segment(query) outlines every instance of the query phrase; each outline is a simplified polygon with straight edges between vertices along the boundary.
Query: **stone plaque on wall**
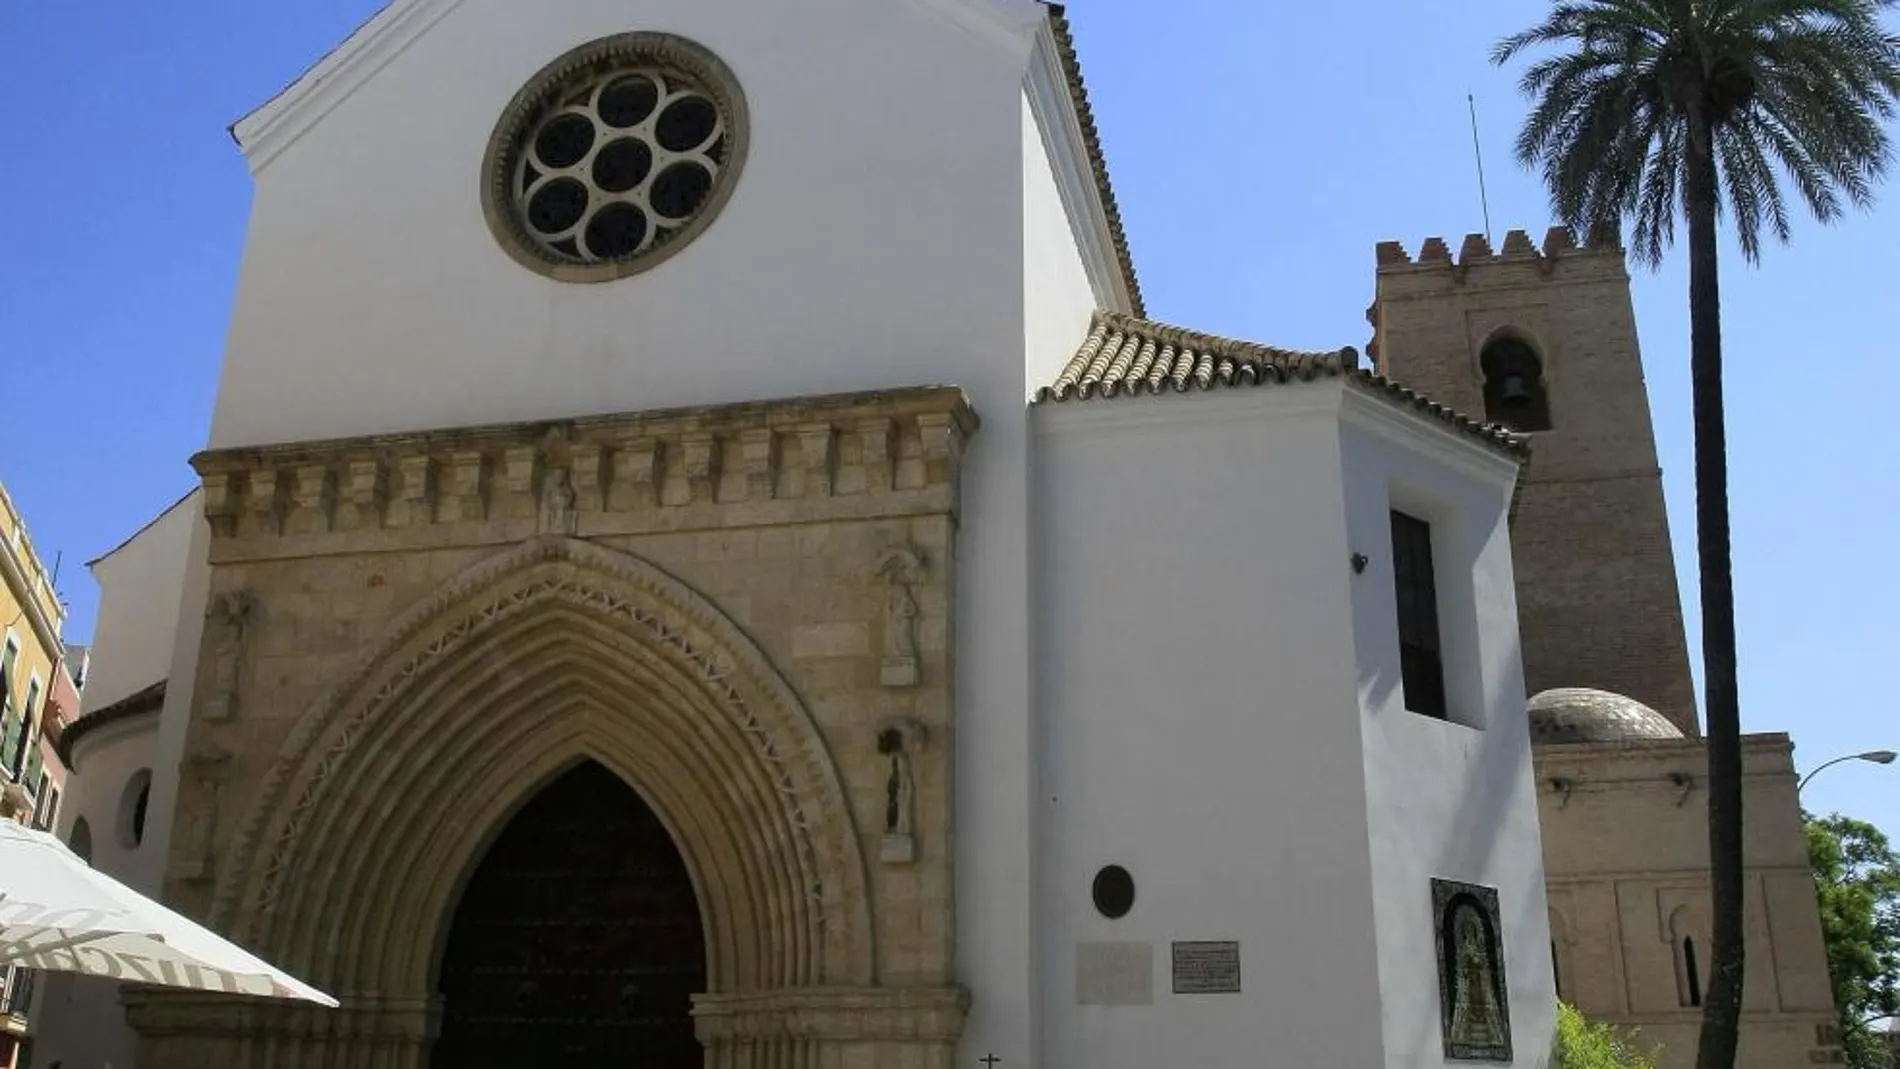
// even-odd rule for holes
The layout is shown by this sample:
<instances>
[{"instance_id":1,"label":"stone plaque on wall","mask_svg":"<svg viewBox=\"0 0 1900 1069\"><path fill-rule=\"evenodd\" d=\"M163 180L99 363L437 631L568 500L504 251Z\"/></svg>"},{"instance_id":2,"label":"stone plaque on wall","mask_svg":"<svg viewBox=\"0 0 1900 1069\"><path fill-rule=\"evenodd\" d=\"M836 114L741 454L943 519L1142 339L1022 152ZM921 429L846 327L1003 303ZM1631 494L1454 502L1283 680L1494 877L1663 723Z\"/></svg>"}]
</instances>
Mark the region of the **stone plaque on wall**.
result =
<instances>
[{"instance_id":1,"label":"stone plaque on wall","mask_svg":"<svg viewBox=\"0 0 1900 1069\"><path fill-rule=\"evenodd\" d=\"M1082 1005L1118 1006L1149 1005L1153 1004L1153 946L1145 942L1078 943L1076 957L1077 1002Z\"/></svg>"},{"instance_id":2,"label":"stone plaque on wall","mask_svg":"<svg viewBox=\"0 0 1900 1069\"><path fill-rule=\"evenodd\" d=\"M1193 942L1177 942L1172 945L1173 992L1178 994L1241 993L1241 969L1238 943L1230 941L1197 941Z\"/></svg>"}]
</instances>

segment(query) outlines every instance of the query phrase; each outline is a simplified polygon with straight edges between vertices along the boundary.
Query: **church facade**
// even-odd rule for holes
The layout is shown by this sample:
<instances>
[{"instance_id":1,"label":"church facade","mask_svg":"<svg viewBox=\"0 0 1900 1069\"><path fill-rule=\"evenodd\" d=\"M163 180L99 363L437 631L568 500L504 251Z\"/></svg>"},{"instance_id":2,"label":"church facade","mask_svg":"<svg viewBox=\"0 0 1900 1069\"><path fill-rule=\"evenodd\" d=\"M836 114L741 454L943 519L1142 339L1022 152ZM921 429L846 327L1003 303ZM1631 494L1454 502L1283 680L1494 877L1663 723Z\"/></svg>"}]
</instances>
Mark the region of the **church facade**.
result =
<instances>
[{"instance_id":1,"label":"church facade","mask_svg":"<svg viewBox=\"0 0 1900 1069\"><path fill-rule=\"evenodd\" d=\"M1598 396L1566 349L1569 288L1534 313L1463 308L1471 266L1381 247L1374 375L1352 350L1295 354L1146 319L1062 10L1024 0L815 0L784 10L702 0L398 0L235 129L257 191L208 448L172 647L152 800L167 900L343 1000L338 1012L141 988L123 994L139 1066L462 1066L530 1062L804 1069L1252 1064L1261 1054L1312 1066L1543 1065L1582 916L1545 893L1555 795L1524 685L1609 687L1657 703L1678 735L1694 733L1678 609L1587 666L1552 660L1553 605L1591 604L1519 532L1555 530L1533 397L1563 427ZM1613 242L1532 250L1535 271L1598 274L1605 301L1628 295ZM1577 528L1583 549L1621 560L1627 524ZM1642 400L1632 320L1618 387ZM1661 508L1639 484L1634 517L1652 543ZM1670 881L1692 899L1694 860L1672 856ZM1633 569L1668 567L1667 528ZM1606 602L1591 634L1621 635Z\"/></svg>"}]
</instances>

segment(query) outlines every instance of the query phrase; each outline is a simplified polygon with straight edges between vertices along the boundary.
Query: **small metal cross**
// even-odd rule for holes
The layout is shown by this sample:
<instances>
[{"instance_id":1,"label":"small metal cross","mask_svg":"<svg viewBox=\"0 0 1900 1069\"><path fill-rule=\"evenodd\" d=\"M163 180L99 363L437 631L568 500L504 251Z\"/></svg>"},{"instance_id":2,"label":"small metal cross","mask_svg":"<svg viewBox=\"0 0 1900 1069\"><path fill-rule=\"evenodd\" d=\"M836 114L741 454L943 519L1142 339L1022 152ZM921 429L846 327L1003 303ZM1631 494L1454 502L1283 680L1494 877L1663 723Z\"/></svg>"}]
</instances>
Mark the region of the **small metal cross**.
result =
<instances>
[{"instance_id":1,"label":"small metal cross","mask_svg":"<svg viewBox=\"0 0 1900 1069\"><path fill-rule=\"evenodd\" d=\"M995 1066L999 1064L1001 1060L992 1053L979 1060L979 1063L986 1067L986 1069L995 1069Z\"/></svg>"}]
</instances>

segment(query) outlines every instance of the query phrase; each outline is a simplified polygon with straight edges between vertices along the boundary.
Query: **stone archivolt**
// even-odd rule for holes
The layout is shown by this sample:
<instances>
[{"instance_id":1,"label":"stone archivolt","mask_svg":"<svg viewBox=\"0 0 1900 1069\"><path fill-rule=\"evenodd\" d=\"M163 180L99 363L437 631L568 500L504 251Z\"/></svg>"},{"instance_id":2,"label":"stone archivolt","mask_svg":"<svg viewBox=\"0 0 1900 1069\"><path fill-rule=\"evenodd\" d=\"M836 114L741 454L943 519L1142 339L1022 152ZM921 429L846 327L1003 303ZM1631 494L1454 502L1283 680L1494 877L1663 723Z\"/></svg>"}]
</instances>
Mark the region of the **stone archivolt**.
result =
<instances>
[{"instance_id":1,"label":"stone archivolt","mask_svg":"<svg viewBox=\"0 0 1900 1069\"><path fill-rule=\"evenodd\" d=\"M682 584L639 559L564 538L546 538L475 567L391 630L402 638L370 660L366 670L301 722L270 772L250 825L239 838L212 916L291 961L320 961L313 937L345 932L348 953L316 967L323 982L388 991L426 990L435 968L430 954L379 961L449 909L457 877L471 866L487 832L544 783L580 759L596 759L640 787L683 849L709 919L709 972L715 989L873 980L862 858L837 772L816 729L789 686L729 621ZM756 947L737 941L734 933L777 931L792 937ZM738 835L706 820L715 815L746 830Z\"/></svg>"},{"instance_id":2,"label":"stone archivolt","mask_svg":"<svg viewBox=\"0 0 1900 1069\"><path fill-rule=\"evenodd\" d=\"M947 760L919 771L933 784L931 842L905 906L879 929L880 872L866 863L880 836L852 806L882 790L888 770L871 732L889 702L948 713L947 673L896 699L877 684L878 650L862 650L868 687L826 700L823 725L764 649L711 599L656 562L564 532L677 534L828 523L866 538L897 530L933 531L947 567L961 444L976 422L957 390L929 390L218 453L198 457L214 528L212 588L254 594L264 640L327 632L345 610L308 593L334 567L413 574L438 550L478 560L383 624L341 672L307 708L284 709L264 671L248 678L240 717L194 715L189 746L235 750L228 785L198 808L231 807L203 871L171 858L171 892L196 900L212 924L345 1001L336 1014L144 989L127 1002L154 1067L248 1064L268 1050L274 1065L422 1064L441 1011L433 985L460 886L498 828L540 788L581 761L598 761L637 789L670 832L692 879L704 926L709 988L693 1009L710 1067L805 1069L846 1057L893 1065L948 1066L967 1008L967 994L951 986L948 947L914 940L908 909L939 901L949 926ZM795 619L834 628L836 593L818 583ZM786 570L870 568L842 547L831 558L785 562ZM932 601L948 596L948 571L930 577ZM429 507L404 518L398 505L411 496ZM883 986L887 958L905 986Z\"/></svg>"}]
</instances>

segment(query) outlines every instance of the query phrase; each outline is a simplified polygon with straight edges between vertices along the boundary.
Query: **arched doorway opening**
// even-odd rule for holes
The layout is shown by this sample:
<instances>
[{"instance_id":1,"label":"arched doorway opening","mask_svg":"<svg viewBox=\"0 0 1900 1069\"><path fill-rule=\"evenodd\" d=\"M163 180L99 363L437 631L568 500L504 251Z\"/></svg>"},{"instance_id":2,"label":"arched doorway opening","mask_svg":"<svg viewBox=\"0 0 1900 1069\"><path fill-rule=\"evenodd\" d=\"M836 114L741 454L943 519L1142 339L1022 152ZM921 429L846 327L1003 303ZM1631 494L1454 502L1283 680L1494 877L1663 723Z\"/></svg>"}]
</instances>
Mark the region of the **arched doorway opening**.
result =
<instances>
[{"instance_id":1,"label":"arched doorway opening","mask_svg":"<svg viewBox=\"0 0 1900 1069\"><path fill-rule=\"evenodd\" d=\"M481 1069L488 1066L624 1066L633 1069L697 1069L705 1062L690 1015L692 995L707 990L707 963L701 917L687 869L668 832L642 798L607 768L589 761L563 774L530 800L503 829L471 874L455 911L441 961L438 988L443 1000L442 1028L432 1061L436 1069Z\"/></svg>"}]
</instances>

